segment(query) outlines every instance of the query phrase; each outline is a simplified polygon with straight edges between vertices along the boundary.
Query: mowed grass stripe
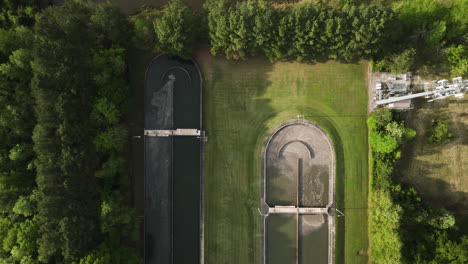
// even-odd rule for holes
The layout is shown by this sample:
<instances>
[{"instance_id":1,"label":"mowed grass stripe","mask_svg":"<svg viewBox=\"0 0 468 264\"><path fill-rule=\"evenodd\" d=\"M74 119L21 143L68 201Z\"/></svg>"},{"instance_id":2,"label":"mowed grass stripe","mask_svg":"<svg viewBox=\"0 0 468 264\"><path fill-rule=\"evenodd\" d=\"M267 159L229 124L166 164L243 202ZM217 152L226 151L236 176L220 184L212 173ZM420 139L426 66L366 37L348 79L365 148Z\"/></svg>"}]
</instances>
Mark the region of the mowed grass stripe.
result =
<instances>
[{"instance_id":1,"label":"mowed grass stripe","mask_svg":"<svg viewBox=\"0 0 468 264\"><path fill-rule=\"evenodd\" d=\"M325 129L333 140L337 154L337 200L339 208L345 208L346 222L342 224L343 218L338 219L337 263L367 263L367 256L358 254L359 251L365 252L368 246L367 227L367 196L368 186L366 110L367 106L367 91L365 79L366 63L354 64L343 64L331 62L312 65L293 62L286 62L271 64L263 59L250 59L241 63L213 57L205 51L199 53L196 59L201 68L204 79L204 124L208 137L205 149L205 263L259 263L261 251L261 226L259 212L262 157L261 153L268 135L284 121L295 118L297 114L302 114ZM345 228L346 235L342 236Z\"/></svg>"}]
</instances>

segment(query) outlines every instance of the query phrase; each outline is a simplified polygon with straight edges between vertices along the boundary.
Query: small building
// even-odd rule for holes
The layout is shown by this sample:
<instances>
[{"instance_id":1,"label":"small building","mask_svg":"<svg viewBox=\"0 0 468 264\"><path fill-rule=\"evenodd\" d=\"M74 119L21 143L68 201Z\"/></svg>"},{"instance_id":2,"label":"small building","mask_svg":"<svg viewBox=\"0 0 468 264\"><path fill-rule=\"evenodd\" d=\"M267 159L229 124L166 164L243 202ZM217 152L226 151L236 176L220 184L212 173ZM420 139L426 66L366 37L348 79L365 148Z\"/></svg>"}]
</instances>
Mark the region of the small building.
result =
<instances>
[{"instance_id":1,"label":"small building","mask_svg":"<svg viewBox=\"0 0 468 264\"><path fill-rule=\"evenodd\" d=\"M414 106L412 103L411 99L406 99L408 100L404 100L397 102L388 104L388 108L396 110L409 110L414 108Z\"/></svg>"},{"instance_id":2,"label":"small building","mask_svg":"<svg viewBox=\"0 0 468 264\"><path fill-rule=\"evenodd\" d=\"M409 86L405 83L397 83L385 82L386 87L387 85L388 91L387 93L390 95L399 94L407 94L409 91Z\"/></svg>"}]
</instances>

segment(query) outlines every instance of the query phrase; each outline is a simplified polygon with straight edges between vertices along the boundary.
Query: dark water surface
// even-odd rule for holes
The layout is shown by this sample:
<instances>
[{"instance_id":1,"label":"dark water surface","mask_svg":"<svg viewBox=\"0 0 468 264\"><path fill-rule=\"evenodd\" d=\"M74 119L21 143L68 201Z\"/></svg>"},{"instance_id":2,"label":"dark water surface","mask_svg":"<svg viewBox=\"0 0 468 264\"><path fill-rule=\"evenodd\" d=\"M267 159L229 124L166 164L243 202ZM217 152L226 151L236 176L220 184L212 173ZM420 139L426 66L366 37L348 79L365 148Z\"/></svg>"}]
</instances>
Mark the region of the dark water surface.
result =
<instances>
[{"instance_id":1,"label":"dark water surface","mask_svg":"<svg viewBox=\"0 0 468 264\"><path fill-rule=\"evenodd\" d=\"M328 256L328 220L329 220L327 215L302 215L299 222L300 228L300 232L299 253L300 259L299 263L327 264L329 263Z\"/></svg>"},{"instance_id":2,"label":"dark water surface","mask_svg":"<svg viewBox=\"0 0 468 264\"><path fill-rule=\"evenodd\" d=\"M195 137L174 137L174 144L173 201L173 248L174 252L173 259L173 263L177 264L198 263L200 256L200 184L200 172L201 168L200 159L200 153L201 143L199 139Z\"/></svg>"},{"instance_id":3,"label":"dark water surface","mask_svg":"<svg viewBox=\"0 0 468 264\"><path fill-rule=\"evenodd\" d=\"M297 222L297 214L270 214L266 220L266 264L296 264L296 256L298 256L298 263L305 264L329 264L328 253L328 226L329 216L325 215L299 215L299 222ZM299 224L299 228L297 231L297 224Z\"/></svg>"},{"instance_id":4,"label":"dark water surface","mask_svg":"<svg viewBox=\"0 0 468 264\"><path fill-rule=\"evenodd\" d=\"M278 214L268 215L266 222L266 264L296 264L297 244L296 228L297 222L296 215L290 214L286 214L282 215Z\"/></svg>"},{"instance_id":5,"label":"dark water surface","mask_svg":"<svg viewBox=\"0 0 468 264\"><path fill-rule=\"evenodd\" d=\"M188 128L200 128L201 124L201 108L200 104L201 78L198 68L194 62L183 60L165 55L160 55L150 64L146 72L144 105L145 109L145 129L165 129Z\"/></svg>"},{"instance_id":6,"label":"dark water surface","mask_svg":"<svg viewBox=\"0 0 468 264\"><path fill-rule=\"evenodd\" d=\"M188 76L186 71L183 71L179 68L173 68L168 72L173 74L176 77L175 81L174 98L174 128L200 128L200 88L196 87L195 83L200 81L199 78L196 78ZM188 86L192 89L187 89Z\"/></svg>"},{"instance_id":7,"label":"dark water surface","mask_svg":"<svg viewBox=\"0 0 468 264\"><path fill-rule=\"evenodd\" d=\"M146 137L144 145L145 159L144 218L145 236L145 264L180 264L199 263L200 259L201 169L201 140L194 136L186 137ZM200 102L201 78L198 68L194 62L182 60L172 57L161 55L151 62L146 73L144 106L145 112L145 129L166 130L181 128L200 129L201 119Z\"/></svg>"},{"instance_id":8,"label":"dark water surface","mask_svg":"<svg viewBox=\"0 0 468 264\"><path fill-rule=\"evenodd\" d=\"M144 258L146 264L159 263L171 263L172 223L171 213L172 211L172 204L171 200L172 194L172 188L169 187L172 185L172 138L166 137L145 137L144 148L144 155L145 159L144 166L144 247Z\"/></svg>"}]
</instances>

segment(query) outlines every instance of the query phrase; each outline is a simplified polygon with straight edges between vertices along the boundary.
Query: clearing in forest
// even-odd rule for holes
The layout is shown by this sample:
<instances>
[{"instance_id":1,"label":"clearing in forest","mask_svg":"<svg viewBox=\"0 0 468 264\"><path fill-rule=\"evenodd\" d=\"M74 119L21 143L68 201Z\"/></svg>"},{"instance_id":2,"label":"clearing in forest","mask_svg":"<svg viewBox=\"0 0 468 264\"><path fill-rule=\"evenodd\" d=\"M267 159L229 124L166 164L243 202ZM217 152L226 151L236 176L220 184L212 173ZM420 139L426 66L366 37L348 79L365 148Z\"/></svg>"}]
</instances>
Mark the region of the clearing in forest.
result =
<instances>
[{"instance_id":1,"label":"clearing in forest","mask_svg":"<svg viewBox=\"0 0 468 264\"><path fill-rule=\"evenodd\" d=\"M467 132L468 122L468 98L456 99L452 98L428 103L423 99L417 101L414 109L405 115L406 125L417 130L417 136L405 145L399 160L397 173L402 177L402 181L415 187L423 198L437 208L444 207L454 211L458 217L457 222L462 226L467 226L460 223L468 221L468 180L466 176L468 169L468 136ZM433 120L439 120L447 122L452 139L449 143L441 145L428 144L427 136L431 129ZM468 232L467 227L464 232Z\"/></svg>"}]
</instances>

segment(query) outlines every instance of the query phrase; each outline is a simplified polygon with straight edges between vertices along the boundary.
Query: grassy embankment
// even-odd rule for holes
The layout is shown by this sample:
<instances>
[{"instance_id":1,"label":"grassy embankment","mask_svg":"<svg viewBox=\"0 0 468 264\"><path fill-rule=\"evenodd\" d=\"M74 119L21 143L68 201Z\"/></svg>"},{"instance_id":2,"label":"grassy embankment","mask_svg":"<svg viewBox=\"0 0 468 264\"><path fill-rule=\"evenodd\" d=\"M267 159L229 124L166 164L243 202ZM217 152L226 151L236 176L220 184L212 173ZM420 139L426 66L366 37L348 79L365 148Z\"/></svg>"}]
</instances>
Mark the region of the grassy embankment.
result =
<instances>
[{"instance_id":1,"label":"grassy embankment","mask_svg":"<svg viewBox=\"0 0 468 264\"><path fill-rule=\"evenodd\" d=\"M428 103L423 99L417 102L416 107L405 116L406 125L417 130L417 137L405 145L398 163L397 173L403 182L410 184L415 187L423 198L437 208L445 207L456 212L458 226L464 227L464 231L468 233L468 226L462 223L468 223L468 180L466 179L468 150L468 136L467 132L468 122L468 99L452 99L444 100ZM449 130L453 137L450 143L442 145L434 145L427 142L426 138L431 128L433 119L448 121Z\"/></svg>"},{"instance_id":2,"label":"grassy embankment","mask_svg":"<svg viewBox=\"0 0 468 264\"><path fill-rule=\"evenodd\" d=\"M344 211L346 217L337 219L337 263L367 263L368 236L367 217L368 167L367 132L366 123L367 91L365 78L366 64L343 64L331 62L312 65L295 62L269 64L266 60L252 59L242 62L235 62L213 57L206 51L202 51L196 58L204 78L204 117L204 124L208 137L205 155L205 263L258 263L261 250L260 216L257 210L260 203L261 152L267 136L280 124L286 120L293 119L299 114L304 114L308 120L315 122L327 131L334 143L337 156L337 196L338 208Z\"/></svg>"}]
</instances>

